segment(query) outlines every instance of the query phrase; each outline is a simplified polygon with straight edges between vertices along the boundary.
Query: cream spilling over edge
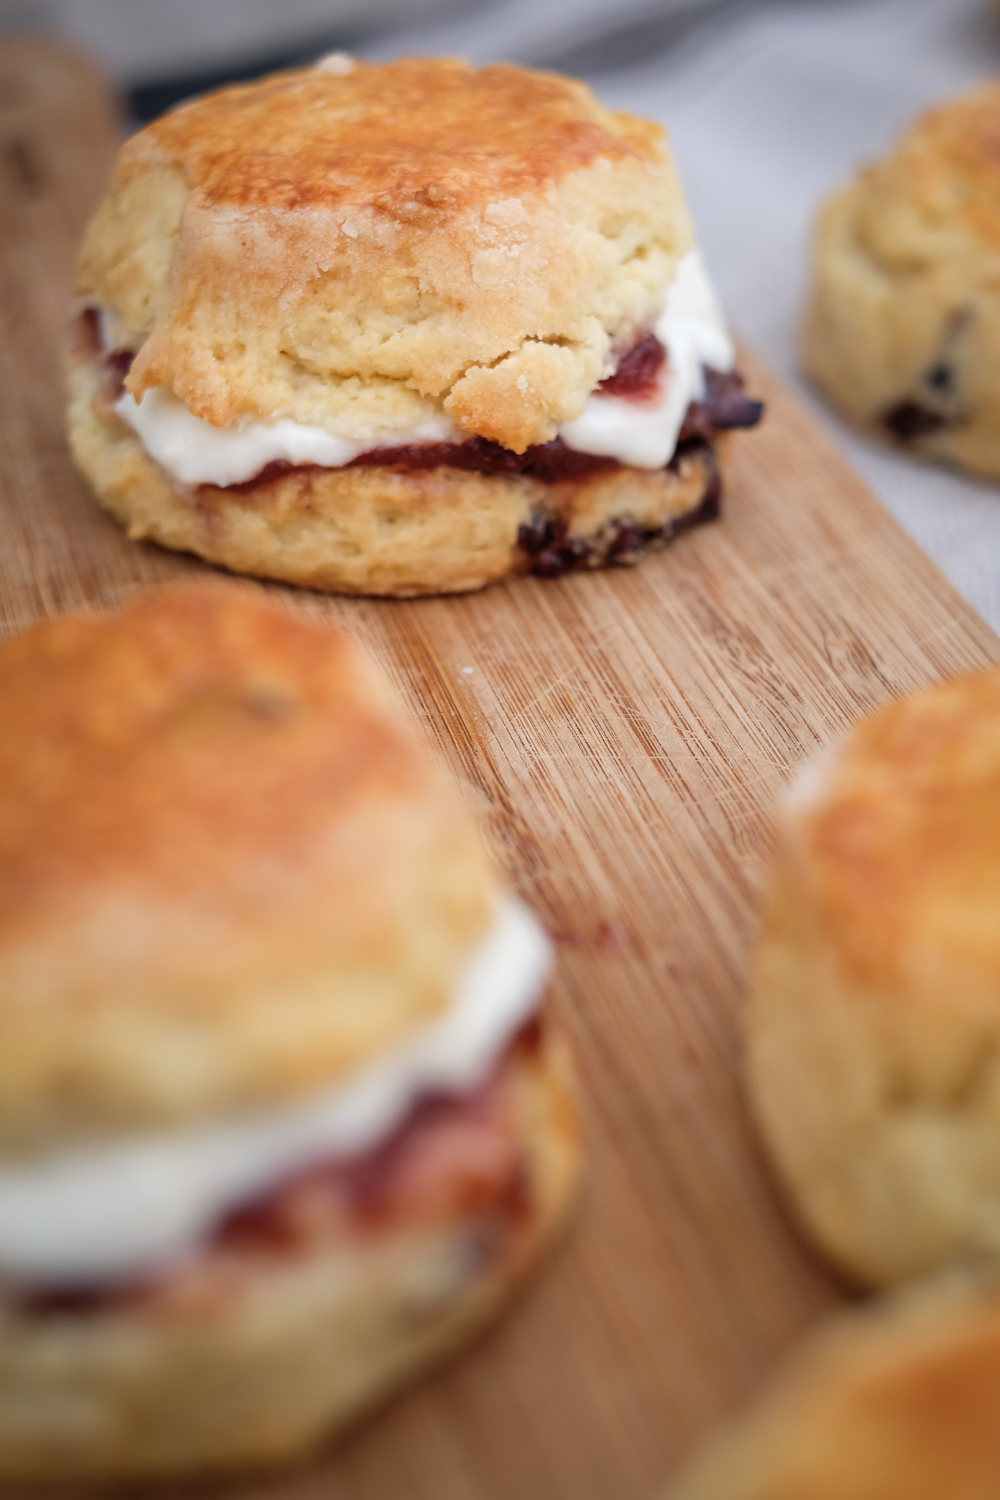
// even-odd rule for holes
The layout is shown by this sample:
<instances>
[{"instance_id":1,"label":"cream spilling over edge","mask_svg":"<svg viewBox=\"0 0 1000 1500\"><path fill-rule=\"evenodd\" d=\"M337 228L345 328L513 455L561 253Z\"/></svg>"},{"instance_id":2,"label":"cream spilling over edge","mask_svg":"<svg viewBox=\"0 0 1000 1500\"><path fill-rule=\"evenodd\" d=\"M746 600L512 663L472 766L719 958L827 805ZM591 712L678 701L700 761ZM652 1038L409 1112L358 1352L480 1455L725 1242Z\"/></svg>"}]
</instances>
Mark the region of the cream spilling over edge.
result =
<instances>
[{"instance_id":1,"label":"cream spilling over edge","mask_svg":"<svg viewBox=\"0 0 1000 1500\"><path fill-rule=\"evenodd\" d=\"M502 901L492 930L469 961L449 1010L330 1089L297 1105L206 1126L62 1152L21 1165L0 1165L0 1277L35 1286L101 1286L166 1268L198 1245L227 1212L268 1191L296 1171L322 1160L356 1156L386 1140L420 1098L432 1092L463 1094L483 1081L508 1041L537 1008L551 962L550 944L539 923L523 905L509 898Z\"/></svg>"},{"instance_id":2,"label":"cream spilling over edge","mask_svg":"<svg viewBox=\"0 0 1000 1500\"><path fill-rule=\"evenodd\" d=\"M580 417L561 426L559 433L566 445L576 451L615 458L626 465L654 470L664 467L673 455L689 404L705 396L704 366L726 374L734 368L735 353L714 291L698 252L692 252L682 260L668 293L666 307L652 330L668 352L655 397L639 401L619 397L591 394Z\"/></svg>"},{"instance_id":3,"label":"cream spilling over edge","mask_svg":"<svg viewBox=\"0 0 1000 1500\"><path fill-rule=\"evenodd\" d=\"M560 426L559 435L572 450L619 459L624 464L653 470L662 468L672 457L689 403L704 398L704 365L724 373L733 369L735 354L717 300L699 254L693 251L681 261L654 331L669 354L655 396L640 401L592 393L579 417ZM304 424L285 418L272 422L246 422L219 429L192 414L173 393L158 387L146 392L139 403L127 392L116 401L115 411L139 436L148 454L180 484L230 486L248 481L273 461L341 468L372 448L468 440L469 435L444 415L411 428L379 429L363 440L346 440L325 427Z\"/></svg>"}]
</instances>

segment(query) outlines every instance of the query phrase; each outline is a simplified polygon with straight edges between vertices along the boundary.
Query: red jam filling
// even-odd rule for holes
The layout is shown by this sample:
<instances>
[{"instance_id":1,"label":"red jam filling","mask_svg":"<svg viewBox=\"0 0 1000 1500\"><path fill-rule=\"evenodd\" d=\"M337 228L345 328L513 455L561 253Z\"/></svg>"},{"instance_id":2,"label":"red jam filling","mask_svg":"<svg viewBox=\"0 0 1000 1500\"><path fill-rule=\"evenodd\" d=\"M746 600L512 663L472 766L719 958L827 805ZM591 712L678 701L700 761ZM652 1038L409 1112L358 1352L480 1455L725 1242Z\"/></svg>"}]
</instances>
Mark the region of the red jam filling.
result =
<instances>
[{"instance_id":1,"label":"red jam filling","mask_svg":"<svg viewBox=\"0 0 1000 1500\"><path fill-rule=\"evenodd\" d=\"M667 351L655 334L650 333L637 342L622 356L614 373L599 384L595 393L599 396L611 396L629 399L639 402L651 399L658 393L661 374L667 358Z\"/></svg>"},{"instance_id":2,"label":"red jam filling","mask_svg":"<svg viewBox=\"0 0 1000 1500\"><path fill-rule=\"evenodd\" d=\"M87 1315L128 1304L184 1305L232 1284L236 1268L388 1231L396 1227L416 1228L457 1222L515 1224L531 1212L530 1190L522 1148L513 1121L511 1066L536 1052L541 1043L542 1022L536 1017L522 1027L487 1080L465 1095L433 1095L420 1100L388 1139L360 1157L322 1161L291 1175L259 1198L224 1215L209 1238L182 1264L154 1278L111 1287L65 1288L26 1293L17 1300L22 1311L35 1315Z\"/></svg>"},{"instance_id":3,"label":"red jam filling","mask_svg":"<svg viewBox=\"0 0 1000 1500\"><path fill-rule=\"evenodd\" d=\"M442 467L491 475L533 478L547 484L581 480L625 467L617 458L576 452L558 438L548 443L530 446L520 455L487 438L473 437L461 443L444 442L371 448L344 467L348 468L389 468L423 473ZM703 400L689 405L678 443L678 453L690 442L710 442L718 430L755 426L762 415L762 404L745 396L742 377L736 372L724 373L705 368L706 390ZM597 394L643 402L656 395L668 353L654 333L645 334L622 355L615 372L597 386ZM88 308L76 319L73 349L82 357L97 358L102 352L97 310ZM227 492L246 495L291 473L316 467L279 460L269 463L251 479L226 487ZM114 401L120 395L134 355L130 351L116 350L102 354Z\"/></svg>"}]
</instances>

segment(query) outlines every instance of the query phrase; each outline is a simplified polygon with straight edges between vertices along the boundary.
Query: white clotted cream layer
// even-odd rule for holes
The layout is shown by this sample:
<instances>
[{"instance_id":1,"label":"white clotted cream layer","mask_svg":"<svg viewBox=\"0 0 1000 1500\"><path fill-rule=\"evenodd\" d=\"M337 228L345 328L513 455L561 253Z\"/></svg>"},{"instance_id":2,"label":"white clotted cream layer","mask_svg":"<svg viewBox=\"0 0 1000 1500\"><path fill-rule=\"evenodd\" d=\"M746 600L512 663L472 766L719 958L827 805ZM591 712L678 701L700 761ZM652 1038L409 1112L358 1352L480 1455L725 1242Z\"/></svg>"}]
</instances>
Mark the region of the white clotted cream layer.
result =
<instances>
[{"instance_id":1,"label":"white clotted cream layer","mask_svg":"<svg viewBox=\"0 0 1000 1500\"><path fill-rule=\"evenodd\" d=\"M693 252L683 259L668 293L666 308L654 326L654 332L667 351L668 359L663 368L656 393L651 398L638 401L623 397L591 395L580 417L560 427L560 435L568 447L581 452L614 458L635 468L660 469L672 459L689 402L701 400L705 394L704 366L725 373L734 369L735 351L699 253Z\"/></svg>"},{"instance_id":2,"label":"white clotted cream layer","mask_svg":"<svg viewBox=\"0 0 1000 1500\"><path fill-rule=\"evenodd\" d=\"M451 1007L393 1048L316 1097L264 1113L163 1134L66 1151L23 1164L0 1164L0 1278L37 1287L109 1285L166 1267L197 1246L226 1212L253 1199L318 1160L355 1156L383 1142L402 1121L419 1098L431 1092L465 1093L484 1080L507 1042L537 1008L551 962L550 943L537 921L520 902L504 899L491 932L469 961Z\"/></svg>"},{"instance_id":3,"label":"white clotted cream layer","mask_svg":"<svg viewBox=\"0 0 1000 1500\"><path fill-rule=\"evenodd\" d=\"M360 441L349 441L320 426L302 424L286 417L272 423L253 422L218 428L193 415L177 397L161 387L148 390L138 404L128 393L119 398L114 408L140 438L148 454L176 480L185 485L211 484L224 487L246 482L272 462L283 460L293 465L311 464L331 468L342 467L372 448L427 443L462 442L467 436L445 418L433 419L406 429L384 429Z\"/></svg>"},{"instance_id":4,"label":"white clotted cream layer","mask_svg":"<svg viewBox=\"0 0 1000 1500\"><path fill-rule=\"evenodd\" d=\"M248 421L219 429L193 415L173 393L158 387L147 391L138 403L127 392L116 401L115 411L139 436L148 454L180 484L230 486L248 481L274 461L339 468L373 448L468 440L469 434L452 423L445 414L409 429L383 429L362 440L346 440L324 427L302 424L287 418L268 423ZM616 458L626 465L659 470L672 458L688 404L705 396L703 365L726 373L734 367L734 349L699 253L694 252L683 258L654 331L669 353L656 395L641 401L592 393L579 418L560 426L559 437L575 451Z\"/></svg>"}]
</instances>

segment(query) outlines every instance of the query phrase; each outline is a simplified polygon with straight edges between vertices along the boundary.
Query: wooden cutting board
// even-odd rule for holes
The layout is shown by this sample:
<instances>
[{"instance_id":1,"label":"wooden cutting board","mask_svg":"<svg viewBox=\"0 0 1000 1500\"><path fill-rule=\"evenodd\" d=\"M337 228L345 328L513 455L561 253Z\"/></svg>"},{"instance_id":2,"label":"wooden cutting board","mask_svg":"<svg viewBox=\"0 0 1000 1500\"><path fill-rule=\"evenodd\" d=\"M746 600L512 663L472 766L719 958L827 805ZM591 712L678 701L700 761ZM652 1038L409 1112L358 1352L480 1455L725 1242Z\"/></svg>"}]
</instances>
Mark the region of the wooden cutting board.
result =
<instances>
[{"instance_id":1,"label":"wooden cutting board","mask_svg":"<svg viewBox=\"0 0 1000 1500\"><path fill-rule=\"evenodd\" d=\"M274 587L275 597L353 629L388 669L445 759L471 788L509 876L556 936L560 962L552 1002L576 1045L585 1104L589 1160L585 1198L568 1241L507 1318L466 1357L406 1393L335 1449L294 1473L235 1485L240 1500L389 1500L636 1500L651 1496L692 1442L759 1385L786 1346L846 1293L791 1229L753 1141L740 1088L738 1025L774 798L802 756L885 698L945 675L1000 659L1000 643L900 531L776 382L751 363L751 387L769 402L765 427L740 441L722 523L695 532L636 569L497 587L477 596L401 603L327 598ZM28 43L0 48L0 626L5 632L64 609L108 607L138 585L209 571L196 562L127 542L74 475L63 438L59 355L76 240L110 168L115 116L100 82L83 64L49 47Z\"/></svg>"}]
</instances>

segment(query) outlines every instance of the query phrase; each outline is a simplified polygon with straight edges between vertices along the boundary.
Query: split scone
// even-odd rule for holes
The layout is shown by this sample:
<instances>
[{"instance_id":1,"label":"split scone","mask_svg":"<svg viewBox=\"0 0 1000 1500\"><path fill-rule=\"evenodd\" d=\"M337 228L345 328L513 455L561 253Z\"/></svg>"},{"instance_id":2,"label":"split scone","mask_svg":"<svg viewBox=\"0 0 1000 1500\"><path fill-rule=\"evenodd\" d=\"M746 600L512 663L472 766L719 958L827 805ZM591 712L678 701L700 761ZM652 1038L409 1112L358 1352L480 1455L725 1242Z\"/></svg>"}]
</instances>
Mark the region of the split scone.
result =
<instances>
[{"instance_id":1,"label":"split scone","mask_svg":"<svg viewBox=\"0 0 1000 1500\"><path fill-rule=\"evenodd\" d=\"M75 458L100 499L139 538L150 538L236 570L330 590L402 595L475 589L512 571L558 572L630 560L718 510L720 435L758 421L760 406L744 397L731 343L697 254L679 183L657 126L601 107L582 83L507 66L474 71L458 61L405 60L377 68L337 55L312 68L221 91L184 105L128 140L81 253L70 365L70 433Z\"/></svg>"},{"instance_id":2,"label":"split scone","mask_svg":"<svg viewBox=\"0 0 1000 1500\"><path fill-rule=\"evenodd\" d=\"M115 617L54 619L0 645L0 1343L0 1477L141 1477L280 1460L338 1428L410 1374L465 1340L500 1305L565 1213L578 1169L577 1133L566 1053L538 1006L550 958L546 937L527 911L499 890L470 816L356 645L232 590L181 587L149 595Z\"/></svg>"},{"instance_id":3,"label":"split scone","mask_svg":"<svg viewBox=\"0 0 1000 1500\"><path fill-rule=\"evenodd\" d=\"M917 453L991 477L1000 477L1000 163L996 144L1000 129L1000 85L992 84L925 114L902 137L891 154L862 173L822 209L815 234L812 290L804 330L804 356L807 369L822 389L851 420Z\"/></svg>"},{"instance_id":4,"label":"split scone","mask_svg":"<svg viewBox=\"0 0 1000 1500\"><path fill-rule=\"evenodd\" d=\"M792 1358L781 1377L748 1414L713 1440L669 1492L669 1500L945 1500L994 1500L1000 1492L1000 1289L994 1280L946 1278L835 1319Z\"/></svg>"},{"instance_id":5,"label":"split scone","mask_svg":"<svg viewBox=\"0 0 1000 1500\"><path fill-rule=\"evenodd\" d=\"M801 772L785 807L757 959L748 1023L748 1059L753 1105L763 1133L806 1226L841 1267L869 1283L892 1283L964 1257L1000 1256L1000 669L935 686L883 708Z\"/></svg>"}]
</instances>

